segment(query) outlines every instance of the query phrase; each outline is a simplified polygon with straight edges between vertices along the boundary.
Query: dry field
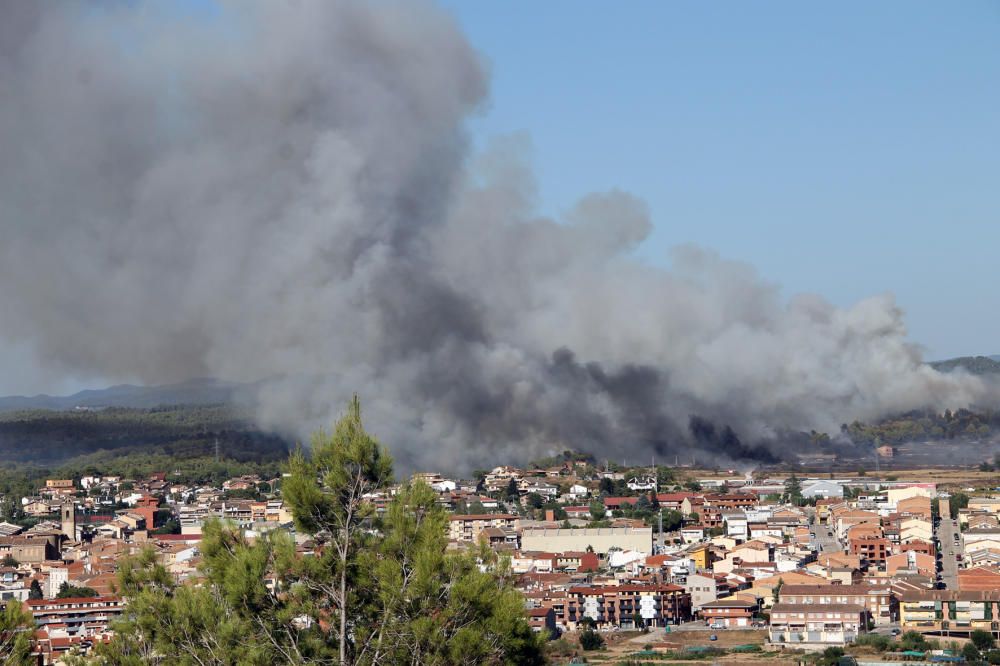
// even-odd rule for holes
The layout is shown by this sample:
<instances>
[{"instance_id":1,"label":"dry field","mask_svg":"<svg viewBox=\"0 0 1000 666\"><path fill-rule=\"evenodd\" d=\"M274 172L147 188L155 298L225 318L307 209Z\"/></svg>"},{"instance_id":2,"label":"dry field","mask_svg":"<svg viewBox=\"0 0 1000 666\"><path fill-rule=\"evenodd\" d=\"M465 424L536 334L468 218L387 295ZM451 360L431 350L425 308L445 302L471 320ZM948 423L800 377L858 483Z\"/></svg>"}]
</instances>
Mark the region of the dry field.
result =
<instances>
[{"instance_id":1,"label":"dry field","mask_svg":"<svg viewBox=\"0 0 1000 666\"><path fill-rule=\"evenodd\" d=\"M587 663L604 664L632 664L643 663L666 664L672 663L697 664L725 663L734 666L742 664L795 664L802 656L766 650L762 653L730 654L701 659L671 661L655 660L644 662L641 657L630 657L650 644L668 643L670 649L682 650L689 647L731 648L743 645L763 645L767 633L760 630L696 630L674 631L666 635L661 632L642 634L635 632L615 632L604 635L609 644L603 650L578 654L586 657ZM575 635L567 634L566 638L575 643ZM713 634L717 636L717 641L710 641L709 637Z\"/></svg>"}]
</instances>

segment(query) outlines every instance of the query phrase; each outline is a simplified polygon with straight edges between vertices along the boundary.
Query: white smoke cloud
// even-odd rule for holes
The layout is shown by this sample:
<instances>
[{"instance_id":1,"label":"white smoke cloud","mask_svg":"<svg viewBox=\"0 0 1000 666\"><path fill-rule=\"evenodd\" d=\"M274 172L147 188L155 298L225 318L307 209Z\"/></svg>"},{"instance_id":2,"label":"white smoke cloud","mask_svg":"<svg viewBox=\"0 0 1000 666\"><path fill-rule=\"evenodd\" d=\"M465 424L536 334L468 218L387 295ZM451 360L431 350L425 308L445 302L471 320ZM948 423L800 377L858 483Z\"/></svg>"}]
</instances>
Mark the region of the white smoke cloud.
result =
<instances>
[{"instance_id":1,"label":"white smoke cloud","mask_svg":"<svg viewBox=\"0 0 1000 666\"><path fill-rule=\"evenodd\" d=\"M930 371L907 340L901 312L887 295L842 310L813 295L787 301L751 268L696 247L678 247L666 269L643 264L630 254L652 229L645 204L623 191L587 195L560 221L534 213L535 184L516 140L471 159L463 123L485 103L489 78L475 51L448 16L422 3L233 2L214 20L166 17L142 4L7 3L0 24L0 231L0 334L14 344L31 344L49 367L65 373L164 382L205 375L244 381L272 378L259 390L259 415L264 423L301 432L333 419L352 391L361 393L370 424L409 466L470 466L574 446L617 457L688 446L687 420L694 414L730 424L752 441L780 428L834 430L843 422L916 407L965 406L988 395L982 380Z\"/></svg>"}]
</instances>

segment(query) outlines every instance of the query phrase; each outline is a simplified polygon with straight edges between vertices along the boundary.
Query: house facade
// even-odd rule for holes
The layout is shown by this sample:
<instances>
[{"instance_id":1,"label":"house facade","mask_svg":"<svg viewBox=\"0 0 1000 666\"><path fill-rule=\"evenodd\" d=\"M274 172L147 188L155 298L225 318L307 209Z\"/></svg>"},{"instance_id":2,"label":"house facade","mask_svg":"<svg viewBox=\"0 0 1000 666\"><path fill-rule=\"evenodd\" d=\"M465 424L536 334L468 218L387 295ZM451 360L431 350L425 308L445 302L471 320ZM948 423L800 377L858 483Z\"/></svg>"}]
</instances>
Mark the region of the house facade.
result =
<instances>
[{"instance_id":1,"label":"house facade","mask_svg":"<svg viewBox=\"0 0 1000 666\"><path fill-rule=\"evenodd\" d=\"M801 647L810 646L824 647L844 645L852 642L864 631L866 610L860 605L842 603L819 605L786 603L782 602L772 606L768 632L769 642Z\"/></svg>"}]
</instances>

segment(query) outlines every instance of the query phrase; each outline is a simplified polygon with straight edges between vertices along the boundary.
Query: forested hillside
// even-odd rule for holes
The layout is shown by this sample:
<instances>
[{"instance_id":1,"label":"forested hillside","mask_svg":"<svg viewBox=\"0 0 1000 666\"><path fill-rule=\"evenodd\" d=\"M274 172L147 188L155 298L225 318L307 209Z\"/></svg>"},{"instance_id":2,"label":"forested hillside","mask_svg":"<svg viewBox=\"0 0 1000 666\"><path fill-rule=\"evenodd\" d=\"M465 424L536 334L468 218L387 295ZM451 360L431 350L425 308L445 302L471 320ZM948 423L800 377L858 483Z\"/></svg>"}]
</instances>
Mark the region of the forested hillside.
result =
<instances>
[{"instance_id":1,"label":"forested hillside","mask_svg":"<svg viewBox=\"0 0 1000 666\"><path fill-rule=\"evenodd\" d=\"M984 437L1000 429L1000 412L988 411L973 411L962 409L956 411L946 410L942 413L931 411L916 411L882 420L873 424L855 422L841 426L842 432L858 444L896 444L913 441L952 439L967 437Z\"/></svg>"},{"instance_id":2,"label":"forested hillside","mask_svg":"<svg viewBox=\"0 0 1000 666\"><path fill-rule=\"evenodd\" d=\"M931 367L941 372L950 372L957 369L961 369L973 374L980 375L984 375L1000 373L1000 361L992 357L980 356L964 356L930 363Z\"/></svg>"},{"instance_id":3,"label":"forested hillside","mask_svg":"<svg viewBox=\"0 0 1000 666\"><path fill-rule=\"evenodd\" d=\"M156 454L179 457L214 455L216 443L227 458L239 460L276 460L287 456L288 443L279 437L259 431L247 413L229 406L177 406L148 409L117 408L65 411L34 410L0 413L0 459L8 463L15 462L54 465L82 456L109 454L124 455L131 453Z\"/></svg>"}]
</instances>

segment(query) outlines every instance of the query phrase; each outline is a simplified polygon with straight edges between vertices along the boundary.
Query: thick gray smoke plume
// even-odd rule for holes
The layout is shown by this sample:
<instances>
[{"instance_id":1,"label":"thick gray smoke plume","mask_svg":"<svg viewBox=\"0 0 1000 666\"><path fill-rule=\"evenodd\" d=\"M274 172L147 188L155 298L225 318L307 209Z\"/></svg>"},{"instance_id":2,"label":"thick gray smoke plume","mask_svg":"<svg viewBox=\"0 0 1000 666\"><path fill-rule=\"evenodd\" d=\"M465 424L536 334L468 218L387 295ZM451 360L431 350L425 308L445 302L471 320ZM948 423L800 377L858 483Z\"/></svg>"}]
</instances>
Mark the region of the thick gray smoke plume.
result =
<instances>
[{"instance_id":1,"label":"thick gray smoke plume","mask_svg":"<svg viewBox=\"0 0 1000 666\"><path fill-rule=\"evenodd\" d=\"M777 428L835 430L842 422L920 406L965 406L984 395L980 380L933 372L906 341L901 313L888 296L871 298L845 311L811 295L785 300L750 268L690 246L676 250L668 270L646 265L630 255L651 229L644 203L621 191L586 195L563 220L541 219L534 212L533 181L516 140L470 156L463 122L485 102L489 81L482 62L448 16L421 3L367 3L331 0L286 3L242 0L208 16L178 17L138 3L73 4L10 0L0 15L0 333L12 344L30 343L54 370L159 383L204 375L248 382L266 377L258 399L263 422L303 432L336 416L352 391L361 393L370 424L408 466L469 467L571 447L637 460L718 439L730 457L756 456L690 417L731 425L745 441L761 441Z\"/></svg>"}]
</instances>

